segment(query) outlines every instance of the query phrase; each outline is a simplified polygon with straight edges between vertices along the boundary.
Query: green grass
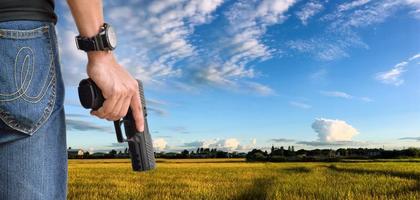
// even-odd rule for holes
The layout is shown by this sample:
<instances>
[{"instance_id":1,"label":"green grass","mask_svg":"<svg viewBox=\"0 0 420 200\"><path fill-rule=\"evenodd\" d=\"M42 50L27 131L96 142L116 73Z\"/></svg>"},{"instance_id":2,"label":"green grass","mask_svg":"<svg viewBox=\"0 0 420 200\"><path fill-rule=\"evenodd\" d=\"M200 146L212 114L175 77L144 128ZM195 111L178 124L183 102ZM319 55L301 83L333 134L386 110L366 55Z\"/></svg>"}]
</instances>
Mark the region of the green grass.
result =
<instances>
[{"instance_id":1,"label":"green grass","mask_svg":"<svg viewBox=\"0 0 420 200\"><path fill-rule=\"evenodd\" d=\"M131 172L130 160L122 159L112 160L69 160L69 180L68 199L87 199L91 200L100 199L154 199L158 200L173 199L285 199L358 199L364 200L375 199L395 199L414 200L420 199L420 164L416 162L377 162L355 163L248 163L238 159L219 159L159 160L157 169L149 172Z\"/></svg>"}]
</instances>

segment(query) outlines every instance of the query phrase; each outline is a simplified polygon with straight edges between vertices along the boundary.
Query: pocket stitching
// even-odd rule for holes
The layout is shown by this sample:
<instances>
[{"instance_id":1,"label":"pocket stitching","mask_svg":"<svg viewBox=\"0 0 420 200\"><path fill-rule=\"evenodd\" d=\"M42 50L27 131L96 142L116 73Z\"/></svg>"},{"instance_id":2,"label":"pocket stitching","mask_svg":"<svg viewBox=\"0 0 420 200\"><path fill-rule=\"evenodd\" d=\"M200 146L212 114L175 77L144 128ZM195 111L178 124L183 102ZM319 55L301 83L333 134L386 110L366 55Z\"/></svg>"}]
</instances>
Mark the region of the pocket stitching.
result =
<instances>
[{"instance_id":1,"label":"pocket stitching","mask_svg":"<svg viewBox=\"0 0 420 200\"><path fill-rule=\"evenodd\" d=\"M47 39L49 46L49 55L51 59L51 65L49 73L52 77L51 81L49 82L52 84L51 89L51 94L48 98L48 102L46 107L44 108L43 113L39 120L35 123L35 125L30 128L25 127L21 127L17 121L12 117L12 115L5 111L1 109L0 110L0 118L5 124L14 129L20 131L29 135L31 135L37 131L49 118L52 114L53 110L52 110L55 104L56 100L56 64L54 61L54 56L51 41L52 40L50 31L48 31L48 36L49 34L48 41ZM47 90L44 95L44 97L47 92ZM48 86L50 85L49 83Z\"/></svg>"}]
</instances>

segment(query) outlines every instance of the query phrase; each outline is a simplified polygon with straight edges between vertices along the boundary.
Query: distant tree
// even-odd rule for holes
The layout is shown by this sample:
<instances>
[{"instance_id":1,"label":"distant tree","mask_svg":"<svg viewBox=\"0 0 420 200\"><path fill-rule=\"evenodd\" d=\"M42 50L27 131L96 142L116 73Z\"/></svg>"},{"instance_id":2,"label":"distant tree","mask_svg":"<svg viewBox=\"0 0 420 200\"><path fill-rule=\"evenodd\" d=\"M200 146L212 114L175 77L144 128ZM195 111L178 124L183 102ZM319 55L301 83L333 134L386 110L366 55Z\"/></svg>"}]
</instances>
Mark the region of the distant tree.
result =
<instances>
[{"instance_id":1,"label":"distant tree","mask_svg":"<svg viewBox=\"0 0 420 200\"><path fill-rule=\"evenodd\" d=\"M113 149L108 153L111 155L116 155L117 153L117 151Z\"/></svg>"},{"instance_id":2,"label":"distant tree","mask_svg":"<svg viewBox=\"0 0 420 200\"><path fill-rule=\"evenodd\" d=\"M187 155L185 156L189 155L189 151L186 149L181 152L182 155Z\"/></svg>"},{"instance_id":3,"label":"distant tree","mask_svg":"<svg viewBox=\"0 0 420 200\"><path fill-rule=\"evenodd\" d=\"M254 149L246 155L246 160L249 161L267 161L267 157L268 157L267 153L262 151L258 149Z\"/></svg>"}]
</instances>

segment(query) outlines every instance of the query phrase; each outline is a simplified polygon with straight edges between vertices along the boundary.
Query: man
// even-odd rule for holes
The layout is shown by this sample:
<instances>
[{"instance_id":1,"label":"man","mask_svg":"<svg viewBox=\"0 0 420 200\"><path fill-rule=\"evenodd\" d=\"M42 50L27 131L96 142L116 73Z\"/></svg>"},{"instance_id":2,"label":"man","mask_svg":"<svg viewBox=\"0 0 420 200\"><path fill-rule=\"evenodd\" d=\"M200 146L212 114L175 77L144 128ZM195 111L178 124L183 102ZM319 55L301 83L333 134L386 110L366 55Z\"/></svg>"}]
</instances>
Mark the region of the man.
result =
<instances>
[{"instance_id":1,"label":"man","mask_svg":"<svg viewBox=\"0 0 420 200\"><path fill-rule=\"evenodd\" d=\"M65 122L65 117L63 105L64 97L64 88L58 55L58 50L55 29L56 17L53 0L0 0L0 174L0 199L5 200L32 199L51 199L55 200L66 199L67 165ZM88 61L87 68L87 74L101 89L106 100L101 108L91 113L97 117L109 120L116 120L126 115L128 108L132 107L137 129L142 132L144 128L143 117L139 98L137 82L123 67L119 65L112 52L115 47L115 39L109 24L104 23L101 0L67 0L80 34L77 38L77 44L78 48L87 52Z\"/></svg>"}]
</instances>

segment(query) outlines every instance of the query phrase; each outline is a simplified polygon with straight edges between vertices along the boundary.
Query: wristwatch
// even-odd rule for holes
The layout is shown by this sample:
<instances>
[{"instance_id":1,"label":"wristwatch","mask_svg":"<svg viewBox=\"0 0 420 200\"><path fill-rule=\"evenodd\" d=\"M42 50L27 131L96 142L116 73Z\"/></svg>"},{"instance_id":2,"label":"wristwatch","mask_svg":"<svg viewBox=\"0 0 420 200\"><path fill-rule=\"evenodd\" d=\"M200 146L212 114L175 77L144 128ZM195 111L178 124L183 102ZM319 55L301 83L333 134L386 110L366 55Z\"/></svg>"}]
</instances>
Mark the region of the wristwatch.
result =
<instances>
[{"instance_id":1,"label":"wristwatch","mask_svg":"<svg viewBox=\"0 0 420 200\"><path fill-rule=\"evenodd\" d=\"M81 36L76 36L76 44L78 49L88 52L89 51L111 51L115 49L116 47L117 41L116 34L112 26L106 23L104 23L100 28L100 30L98 34L90 38Z\"/></svg>"}]
</instances>

